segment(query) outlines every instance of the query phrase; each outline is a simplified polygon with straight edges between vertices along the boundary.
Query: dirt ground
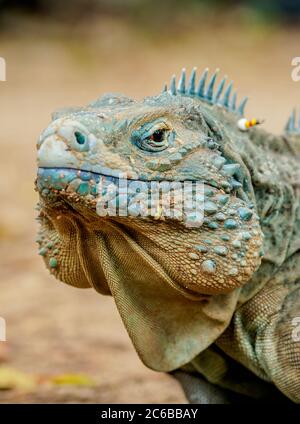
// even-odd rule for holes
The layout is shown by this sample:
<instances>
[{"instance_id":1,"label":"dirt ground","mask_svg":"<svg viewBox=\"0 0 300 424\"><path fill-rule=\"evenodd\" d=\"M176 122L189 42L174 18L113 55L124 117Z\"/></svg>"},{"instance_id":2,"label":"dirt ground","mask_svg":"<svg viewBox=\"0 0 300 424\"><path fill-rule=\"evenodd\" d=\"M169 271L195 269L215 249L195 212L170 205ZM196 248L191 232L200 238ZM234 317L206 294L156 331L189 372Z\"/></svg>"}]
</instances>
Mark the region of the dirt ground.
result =
<instances>
[{"instance_id":1,"label":"dirt ground","mask_svg":"<svg viewBox=\"0 0 300 424\"><path fill-rule=\"evenodd\" d=\"M33 391L26 393L19 390L0 390L0 402L83 402L111 403L146 402L160 403L186 402L181 389L172 377L149 370L141 364L122 325L112 299L101 297L91 290L80 290L64 286L49 275L37 253L35 241L36 226L34 208L37 198L33 185L36 170L35 159L35 143L39 134L49 121L50 113L58 107L85 104L105 92L113 91L139 97L157 93L170 75L185 66L189 69L196 64L200 70L209 65L212 69L219 67L234 80L239 92L251 96L247 115L266 119L265 128L280 133L293 106L299 105L300 84L291 80L291 59L300 55L299 46L300 29L291 29L242 26L234 28L225 26L208 27L196 25L171 35L145 34L121 20L96 22L82 29L75 28L64 31L58 26L20 20L9 33L0 35L0 55L7 61L7 82L0 82L0 120L1 124L0 185L1 195L0 218L0 314L7 322L7 343L0 343L0 362L35 377L39 383ZM93 378L96 387L55 386L47 384L48 378L67 373L82 373Z\"/></svg>"}]
</instances>

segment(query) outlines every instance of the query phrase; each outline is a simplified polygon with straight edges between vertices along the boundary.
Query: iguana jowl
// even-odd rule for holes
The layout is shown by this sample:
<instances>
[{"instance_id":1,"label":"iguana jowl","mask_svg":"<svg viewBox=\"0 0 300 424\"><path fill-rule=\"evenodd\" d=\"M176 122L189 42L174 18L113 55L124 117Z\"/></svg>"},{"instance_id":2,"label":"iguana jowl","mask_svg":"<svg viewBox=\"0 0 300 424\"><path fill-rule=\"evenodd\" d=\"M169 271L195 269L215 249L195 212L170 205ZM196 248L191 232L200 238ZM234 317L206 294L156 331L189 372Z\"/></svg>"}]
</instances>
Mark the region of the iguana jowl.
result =
<instances>
[{"instance_id":1,"label":"iguana jowl","mask_svg":"<svg viewBox=\"0 0 300 424\"><path fill-rule=\"evenodd\" d=\"M38 173L36 185L40 195L39 210L40 228L38 242L46 264L56 278L70 285L82 288L94 287L99 293L113 296L125 326L142 361L150 368L161 371L170 371L181 368L190 373L198 373L211 383L253 397L265 396L273 384L290 400L300 403L300 343L293 338L295 318L300 317L300 241L299 174L300 130L292 113L283 136L274 136L257 127L243 133L237 125L244 112L245 100L237 107L231 84L226 87L224 78L215 89L216 73L207 84L207 69L196 86L195 68L187 84L184 70L177 87L174 77L162 94L136 101L121 95L106 95L85 107L69 109L56 112L50 125L41 135L38 144ZM163 181L184 185L187 181L204 183L204 219L202 225L191 225L196 218L188 210L180 221L175 215L163 213L164 205L160 203L155 215L147 211L149 197L135 188L142 182L147 189ZM117 207L125 203L129 214L98 214L97 209L100 200L115 201ZM127 177L127 193L120 191L119 175Z\"/></svg>"}]
</instances>

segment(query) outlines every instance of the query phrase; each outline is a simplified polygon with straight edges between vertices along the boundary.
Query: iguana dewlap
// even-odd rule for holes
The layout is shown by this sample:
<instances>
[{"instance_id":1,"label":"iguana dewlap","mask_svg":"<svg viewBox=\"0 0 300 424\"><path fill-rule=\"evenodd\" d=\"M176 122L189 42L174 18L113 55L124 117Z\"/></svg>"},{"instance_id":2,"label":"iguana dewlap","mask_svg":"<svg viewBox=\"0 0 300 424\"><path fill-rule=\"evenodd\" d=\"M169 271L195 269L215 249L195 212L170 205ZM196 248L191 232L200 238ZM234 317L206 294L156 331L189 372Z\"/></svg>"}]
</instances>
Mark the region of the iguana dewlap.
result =
<instances>
[{"instance_id":1,"label":"iguana dewlap","mask_svg":"<svg viewBox=\"0 0 300 424\"><path fill-rule=\"evenodd\" d=\"M93 287L100 293L113 296L124 324L141 359L150 368L161 371L170 371L180 368L192 373L199 373L212 383L253 397L263 396L272 383L288 398L300 404L300 346L295 325L300 319L300 241L299 174L300 132L293 112L283 136L274 136L243 120L245 99L236 107L236 94L232 94L232 84L225 86L225 78L214 89L216 74L206 83L207 69L196 85L196 74L194 69L187 84L184 70L177 87L174 77L162 94L138 101L119 95L106 95L85 107L62 110L54 114L53 120L38 141L38 172L36 184L40 196L39 209L39 252L53 275L65 283L81 288ZM191 198L203 205L204 219L189 206L180 215L180 197L185 186ZM156 198L155 208L150 207L150 194Z\"/></svg>"}]
</instances>

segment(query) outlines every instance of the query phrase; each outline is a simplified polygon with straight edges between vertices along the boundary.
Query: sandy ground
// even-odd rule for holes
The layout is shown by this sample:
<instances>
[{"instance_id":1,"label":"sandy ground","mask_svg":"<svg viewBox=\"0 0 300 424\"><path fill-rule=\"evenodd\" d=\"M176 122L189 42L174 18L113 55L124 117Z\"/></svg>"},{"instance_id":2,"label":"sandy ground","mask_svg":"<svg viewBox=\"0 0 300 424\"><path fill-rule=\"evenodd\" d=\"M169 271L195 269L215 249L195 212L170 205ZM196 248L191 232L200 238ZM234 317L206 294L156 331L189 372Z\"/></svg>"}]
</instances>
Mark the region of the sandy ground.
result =
<instances>
[{"instance_id":1,"label":"sandy ground","mask_svg":"<svg viewBox=\"0 0 300 424\"><path fill-rule=\"evenodd\" d=\"M0 55L7 60L7 82L0 82L0 118L1 124L0 185L1 195L0 218L0 315L7 320L7 343L0 343L0 362L37 377L42 382L52 376L67 373L83 373L94 378L97 387L52 387L41 383L35 391L25 394L15 390L0 391L0 402L186 402L178 383L169 376L146 369L139 360L123 327L112 300L98 295L94 291L73 289L55 281L48 273L37 253L37 247L34 241L36 230L34 207L37 199L33 186L35 171L35 142L40 132L49 122L50 113L58 107L85 104L105 92L114 91L138 97L157 93L170 75L185 66L189 69L196 64L200 70L208 65L213 69L218 66L233 79L242 94L249 94L251 99L247 115L266 119L265 128L280 132L292 107L299 104L300 83L293 82L290 78L292 57L299 56L299 29L262 28L242 27L233 28L196 26L161 37L156 33L144 34L122 21L94 23L83 30L76 27L65 32L56 27L19 21L11 33L0 35Z\"/></svg>"}]
</instances>

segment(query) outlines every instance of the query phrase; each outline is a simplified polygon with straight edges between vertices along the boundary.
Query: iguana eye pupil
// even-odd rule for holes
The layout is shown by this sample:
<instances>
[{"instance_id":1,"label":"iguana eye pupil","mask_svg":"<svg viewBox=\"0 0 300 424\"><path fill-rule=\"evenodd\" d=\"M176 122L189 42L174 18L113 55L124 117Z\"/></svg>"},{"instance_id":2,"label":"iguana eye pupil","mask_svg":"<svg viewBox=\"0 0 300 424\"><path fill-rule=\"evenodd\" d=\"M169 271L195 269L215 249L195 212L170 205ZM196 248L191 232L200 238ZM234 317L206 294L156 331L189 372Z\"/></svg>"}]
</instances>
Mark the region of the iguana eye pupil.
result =
<instances>
[{"instance_id":1,"label":"iguana eye pupil","mask_svg":"<svg viewBox=\"0 0 300 424\"><path fill-rule=\"evenodd\" d=\"M86 139L85 135L84 135L80 132L76 131L74 134L77 142L78 144L83 145L85 143Z\"/></svg>"},{"instance_id":2,"label":"iguana eye pupil","mask_svg":"<svg viewBox=\"0 0 300 424\"><path fill-rule=\"evenodd\" d=\"M162 130L156 130L150 137L150 139L154 141L160 143L158 142L162 142L164 137L164 132L166 131Z\"/></svg>"}]
</instances>

